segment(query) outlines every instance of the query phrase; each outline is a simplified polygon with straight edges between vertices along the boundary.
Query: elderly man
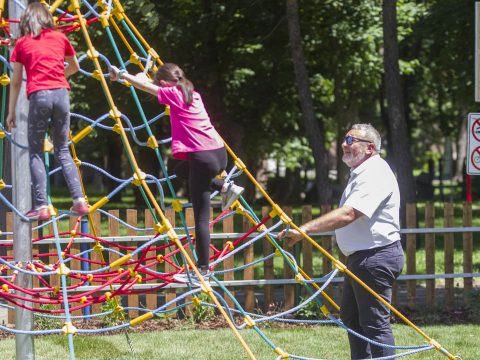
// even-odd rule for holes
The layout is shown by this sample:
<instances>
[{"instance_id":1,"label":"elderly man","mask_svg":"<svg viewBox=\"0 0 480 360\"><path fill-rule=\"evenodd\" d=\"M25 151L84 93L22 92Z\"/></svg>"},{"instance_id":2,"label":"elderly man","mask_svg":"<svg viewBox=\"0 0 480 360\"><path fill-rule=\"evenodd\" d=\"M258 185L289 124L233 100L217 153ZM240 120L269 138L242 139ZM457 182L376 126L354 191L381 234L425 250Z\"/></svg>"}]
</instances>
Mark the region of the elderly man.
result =
<instances>
[{"instance_id":1,"label":"elderly man","mask_svg":"<svg viewBox=\"0 0 480 360\"><path fill-rule=\"evenodd\" d=\"M381 140L379 133L369 124L355 124L346 135L342 144L343 154L342 160L351 170L348 183L344 191L338 208L320 217L306 223L300 227L305 233L330 231L335 230L337 243L341 251L347 256L347 268L384 299L390 302L393 282L402 271L404 260L399 231L399 216L400 198L398 184L390 167L379 155ZM354 280L345 276L340 316L345 325L356 332L376 342L388 345L395 345L390 323L390 310ZM392 348L373 345L349 333L351 359L362 359L388 356L396 354ZM284 230L277 237L287 239L291 246L303 236L296 230Z\"/></svg>"}]
</instances>

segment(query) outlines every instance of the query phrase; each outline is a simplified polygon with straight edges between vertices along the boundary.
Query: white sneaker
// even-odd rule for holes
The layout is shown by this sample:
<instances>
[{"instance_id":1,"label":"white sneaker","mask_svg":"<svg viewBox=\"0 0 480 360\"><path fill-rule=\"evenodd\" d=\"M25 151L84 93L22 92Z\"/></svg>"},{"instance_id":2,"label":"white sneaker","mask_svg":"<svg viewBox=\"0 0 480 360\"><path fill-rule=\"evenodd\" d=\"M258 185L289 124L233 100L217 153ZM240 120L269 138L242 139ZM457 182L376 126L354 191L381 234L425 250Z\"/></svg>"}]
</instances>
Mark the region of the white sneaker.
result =
<instances>
[{"instance_id":1,"label":"white sneaker","mask_svg":"<svg viewBox=\"0 0 480 360\"><path fill-rule=\"evenodd\" d=\"M173 275L173 279L178 282L181 283L187 284L187 283L191 282L192 285L200 286L201 282L196 273L192 270L188 272L188 275L187 272L186 272ZM200 274L205 282L209 282L211 274L211 272L207 269L208 270L203 270L199 269Z\"/></svg>"},{"instance_id":2,"label":"white sneaker","mask_svg":"<svg viewBox=\"0 0 480 360\"><path fill-rule=\"evenodd\" d=\"M245 190L244 188L234 184L233 182L230 182L225 192L221 192L222 198L222 211L226 211L225 210L230 208L233 204L240 196L244 191Z\"/></svg>"}]
</instances>

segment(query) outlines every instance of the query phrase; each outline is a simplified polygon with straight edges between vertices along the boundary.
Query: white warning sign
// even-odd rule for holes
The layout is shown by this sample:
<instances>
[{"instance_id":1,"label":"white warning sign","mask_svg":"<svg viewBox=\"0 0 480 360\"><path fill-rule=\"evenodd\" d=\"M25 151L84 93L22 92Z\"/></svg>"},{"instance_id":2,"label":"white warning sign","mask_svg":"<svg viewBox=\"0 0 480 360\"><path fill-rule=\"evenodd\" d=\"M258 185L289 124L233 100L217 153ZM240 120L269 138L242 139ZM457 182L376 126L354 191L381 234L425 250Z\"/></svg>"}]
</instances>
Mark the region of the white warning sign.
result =
<instances>
[{"instance_id":1,"label":"white warning sign","mask_svg":"<svg viewBox=\"0 0 480 360\"><path fill-rule=\"evenodd\" d=\"M474 175L480 175L480 113L470 113L468 116L468 140L467 155L468 153L467 162L467 174Z\"/></svg>"}]
</instances>

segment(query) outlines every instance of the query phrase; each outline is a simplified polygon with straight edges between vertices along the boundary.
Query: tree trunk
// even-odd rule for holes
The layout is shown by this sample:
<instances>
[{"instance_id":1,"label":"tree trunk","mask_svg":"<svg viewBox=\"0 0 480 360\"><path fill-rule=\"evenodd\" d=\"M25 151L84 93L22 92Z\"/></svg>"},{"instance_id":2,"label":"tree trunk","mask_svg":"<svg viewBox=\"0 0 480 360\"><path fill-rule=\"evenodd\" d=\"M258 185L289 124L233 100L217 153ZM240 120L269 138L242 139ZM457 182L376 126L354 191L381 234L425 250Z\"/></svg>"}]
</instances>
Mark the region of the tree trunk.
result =
<instances>
[{"instance_id":1,"label":"tree trunk","mask_svg":"<svg viewBox=\"0 0 480 360\"><path fill-rule=\"evenodd\" d=\"M385 83L385 75L383 75L382 78L381 86L379 90L380 115L383 124L384 124L386 131L386 161L390 164L394 152L392 148L392 133L390 127L389 118L387 113L386 104L386 99L385 90L386 92Z\"/></svg>"},{"instance_id":2,"label":"tree trunk","mask_svg":"<svg viewBox=\"0 0 480 360\"><path fill-rule=\"evenodd\" d=\"M406 121L403 94L400 81L399 58L399 53L397 35L396 6L396 0L383 0L383 20L384 42L385 93L387 102L387 113L390 131L390 138L392 142L392 146L394 167L397 174L401 195L402 209L405 209L405 203L410 203L415 202L415 184L412 169L412 158L410 153L409 136Z\"/></svg>"},{"instance_id":3,"label":"tree trunk","mask_svg":"<svg viewBox=\"0 0 480 360\"><path fill-rule=\"evenodd\" d=\"M312 96L310 88L308 73L306 67L302 45L298 12L298 0L287 0L286 2L290 44L291 45L295 76L299 94L299 100L304 124L306 132L313 154L315 162L316 178L316 182L319 199L319 204L329 204L331 200L331 186L328 179L328 154L325 148L324 129L323 122L316 120L315 116Z\"/></svg>"},{"instance_id":4,"label":"tree trunk","mask_svg":"<svg viewBox=\"0 0 480 360\"><path fill-rule=\"evenodd\" d=\"M350 91L347 99L342 93L342 84L348 83L348 79L342 79L342 74L338 73L335 77L334 97L335 99L335 116L337 127L337 138L338 140L336 146L337 159L336 163L337 171L337 180L334 193L334 197L338 197L339 189L344 189L348 181L350 171L348 167L343 163L342 158L343 152L342 145L343 141L342 140L345 135L350 129L352 125L358 122L359 118L359 111L358 102L356 102L357 95L354 92Z\"/></svg>"}]
</instances>

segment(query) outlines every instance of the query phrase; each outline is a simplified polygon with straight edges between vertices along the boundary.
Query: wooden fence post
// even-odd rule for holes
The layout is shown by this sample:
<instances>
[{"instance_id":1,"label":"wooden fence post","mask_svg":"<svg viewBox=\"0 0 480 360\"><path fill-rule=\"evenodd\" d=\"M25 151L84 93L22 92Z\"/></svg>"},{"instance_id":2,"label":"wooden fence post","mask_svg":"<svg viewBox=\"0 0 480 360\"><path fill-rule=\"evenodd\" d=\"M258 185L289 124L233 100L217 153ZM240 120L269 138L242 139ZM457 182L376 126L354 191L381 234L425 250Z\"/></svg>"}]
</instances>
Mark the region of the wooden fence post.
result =
<instances>
[{"instance_id":1,"label":"wooden fence post","mask_svg":"<svg viewBox=\"0 0 480 360\"><path fill-rule=\"evenodd\" d=\"M313 278L313 266L312 251L313 247L311 242L305 239L302 239L302 246L303 260L302 267L306 274ZM303 224L311 220L312 220L312 205L307 205L302 207L302 219L301 223Z\"/></svg>"},{"instance_id":2,"label":"wooden fence post","mask_svg":"<svg viewBox=\"0 0 480 360\"><path fill-rule=\"evenodd\" d=\"M109 236L114 237L119 236L120 234L119 227L119 223L116 219L108 217L108 226ZM117 253L109 252L109 255L107 261L111 262L116 261L120 257ZM119 218L119 210L109 210L108 213L117 218ZM120 251L118 247L112 246L111 249L116 251Z\"/></svg>"},{"instance_id":3,"label":"wooden fence post","mask_svg":"<svg viewBox=\"0 0 480 360\"><path fill-rule=\"evenodd\" d=\"M322 236L322 246L325 250L332 251L335 236ZM332 269L332 261L327 257L322 255L322 275L328 274ZM332 205L322 205L320 208L322 216L326 214L332 210ZM346 257L339 251L339 259L342 263L346 263Z\"/></svg>"},{"instance_id":4,"label":"wooden fence post","mask_svg":"<svg viewBox=\"0 0 480 360\"><path fill-rule=\"evenodd\" d=\"M274 285L264 285L264 312L267 313L272 305L273 307L275 302L274 295ZM265 280L272 280L275 278L274 273L274 257L264 261L264 276ZM271 254L274 250L273 246L268 239L263 240L263 256L265 257ZM266 218L270 212L270 208L265 206L262 209L262 218ZM265 224L267 228L271 226L272 221L270 220Z\"/></svg>"},{"instance_id":5,"label":"wooden fence post","mask_svg":"<svg viewBox=\"0 0 480 360\"><path fill-rule=\"evenodd\" d=\"M473 273L473 234L470 232L466 233L463 233L463 273ZM463 227L472 227L472 204L467 202L463 203ZM467 306L469 303L469 299L468 294L472 291L473 287L473 279L465 277L463 281L464 281L464 287L463 294L464 302Z\"/></svg>"},{"instance_id":6,"label":"wooden fence post","mask_svg":"<svg viewBox=\"0 0 480 360\"><path fill-rule=\"evenodd\" d=\"M194 217L193 208L189 207L191 208L186 208L185 215L185 219L187 227L191 227L195 225ZM194 249L193 249L188 245L187 241L184 247L185 247L187 253L194 263L196 263L193 253ZM184 307L185 316L192 316L192 306L191 305ZM185 303L193 301L192 300L192 296L187 296L185 299ZM186 268L186 271L188 271L188 264L185 264ZM194 233L194 231L191 232ZM188 290L188 288L185 289ZM196 242L196 237L195 240Z\"/></svg>"},{"instance_id":7,"label":"wooden fence post","mask_svg":"<svg viewBox=\"0 0 480 360\"><path fill-rule=\"evenodd\" d=\"M333 247L336 242L334 235L321 236L321 244L324 249L333 255ZM322 271L321 275L324 276L332 271L332 261L324 255L320 255L322 256ZM325 288L325 293L332 297L335 287L337 287L336 283L330 283L326 289ZM321 216L331 211L332 209L331 205L322 205L320 209L321 209ZM346 257L339 250L339 259L342 263L346 264ZM342 289L342 286L339 288ZM312 273L313 275L313 268Z\"/></svg>"},{"instance_id":8,"label":"wooden fence post","mask_svg":"<svg viewBox=\"0 0 480 360\"><path fill-rule=\"evenodd\" d=\"M154 292L150 290L146 294L146 305L147 309L152 310L156 309L158 301L157 302L158 297L156 291ZM145 228L153 228L154 223L154 219L150 209L146 208L144 213L145 219ZM152 256L156 258L157 254L156 250L147 252L147 258ZM146 232L146 235L153 235L153 230ZM151 283L153 285L157 283L157 280L152 280ZM159 243L155 243L152 247L157 247ZM157 271L158 263L153 270ZM145 276L150 276L146 274ZM138 242L137 245L138 247Z\"/></svg>"},{"instance_id":9,"label":"wooden fence post","mask_svg":"<svg viewBox=\"0 0 480 360\"><path fill-rule=\"evenodd\" d=\"M165 215L170 222L173 228L175 227L176 215L175 211L172 209L167 209ZM174 288L165 290L165 303L172 301L176 296L176 290ZM165 273L171 273L175 271L175 267L169 263L165 262ZM165 248L165 256L176 249L176 245L172 245L174 246ZM167 307L167 310L175 308L176 304L177 303L173 303ZM174 261L174 257L170 257L168 261Z\"/></svg>"},{"instance_id":10,"label":"wooden fence post","mask_svg":"<svg viewBox=\"0 0 480 360\"><path fill-rule=\"evenodd\" d=\"M416 234L407 234L406 238L406 242L407 274L412 275L416 274ZM412 309L416 307L416 280L407 280L407 306ZM416 204L408 203L406 206L407 215L406 213L406 222L407 228L416 228Z\"/></svg>"},{"instance_id":11,"label":"wooden fence post","mask_svg":"<svg viewBox=\"0 0 480 360\"><path fill-rule=\"evenodd\" d=\"M284 296L285 310L293 308L295 304L295 285L286 284L284 287ZM284 269L283 273L284 279L294 279L294 274L286 260L283 260L283 269ZM290 246L285 242L283 245L284 250L288 252L293 255L294 253L294 248ZM284 207L284 212L288 217L292 218L292 207Z\"/></svg>"},{"instance_id":12,"label":"wooden fence post","mask_svg":"<svg viewBox=\"0 0 480 360\"><path fill-rule=\"evenodd\" d=\"M108 236L115 237L120 235L119 227L119 223L115 218L108 217ZM117 254L109 251L110 252L105 252L106 256L105 257L105 261L109 264L121 257ZM108 213L116 218L119 218L119 210L109 210ZM117 247L110 245L110 250L120 251ZM120 306L122 305L122 298L120 295L117 299Z\"/></svg>"},{"instance_id":13,"label":"wooden fence post","mask_svg":"<svg viewBox=\"0 0 480 360\"><path fill-rule=\"evenodd\" d=\"M425 244L426 274L435 274L435 254L436 250L435 241L435 233L426 233L425 236ZM436 282L435 279L427 279L426 282L426 306L429 308L433 308L435 305L435 286ZM425 228L435 228L435 208L433 202L427 202L425 206Z\"/></svg>"},{"instance_id":14,"label":"wooden fence post","mask_svg":"<svg viewBox=\"0 0 480 360\"><path fill-rule=\"evenodd\" d=\"M250 312L254 310L255 306L254 286L249 285L244 287L245 296L244 307L245 311ZM253 244L245 248L244 257L244 264L248 264L254 261L254 248ZM254 280L254 266L250 266L244 269L244 280ZM246 232L251 229L252 225L247 217L242 217L243 227L243 231ZM249 239L248 237L243 241L248 241Z\"/></svg>"},{"instance_id":15,"label":"wooden fence post","mask_svg":"<svg viewBox=\"0 0 480 360\"><path fill-rule=\"evenodd\" d=\"M444 262L445 266L445 273L448 274L454 273L454 233L445 233L444 236L445 260ZM445 279L445 298L444 305L446 309L451 309L453 305L454 301L454 278ZM444 227L448 228L453 227L454 219L454 209L453 204L449 202L445 204L444 216L445 218Z\"/></svg>"},{"instance_id":16,"label":"wooden fence post","mask_svg":"<svg viewBox=\"0 0 480 360\"><path fill-rule=\"evenodd\" d=\"M136 209L126 209L126 222L133 227L137 227L138 222L137 211ZM127 299L128 307L134 307L139 308L139 299L138 295L128 295ZM139 313L138 310L130 310L129 313L130 318L137 318ZM134 236L137 234L136 230L127 227L127 236ZM136 242L127 242L128 246L133 247L137 246ZM139 257L135 256L131 260L135 260ZM130 253L131 251L127 251ZM133 281L133 279L130 280Z\"/></svg>"},{"instance_id":17,"label":"wooden fence post","mask_svg":"<svg viewBox=\"0 0 480 360\"><path fill-rule=\"evenodd\" d=\"M234 217L231 216L222 221L222 231L225 233L234 233ZM227 258L222 262L224 271L225 270L234 268L234 255ZM223 277L224 281L234 281L234 273L235 272L232 271L224 273ZM224 294L224 298L228 306L231 308L235 305L233 301L227 294ZM223 239L223 247L224 249L229 239ZM234 297L235 291L229 289L230 292Z\"/></svg>"},{"instance_id":18,"label":"wooden fence post","mask_svg":"<svg viewBox=\"0 0 480 360\"><path fill-rule=\"evenodd\" d=\"M307 275L311 278L314 278L313 269L313 246L311 242L306 239L302 239L302 255L303 259L302 264L302 268ZM311 220L312 220L312 205L306 205L302 207L302 218L301 223L303 224ZM302 287L300 289L300 294L306 288Z\"/></svg>"}]
</instances>

